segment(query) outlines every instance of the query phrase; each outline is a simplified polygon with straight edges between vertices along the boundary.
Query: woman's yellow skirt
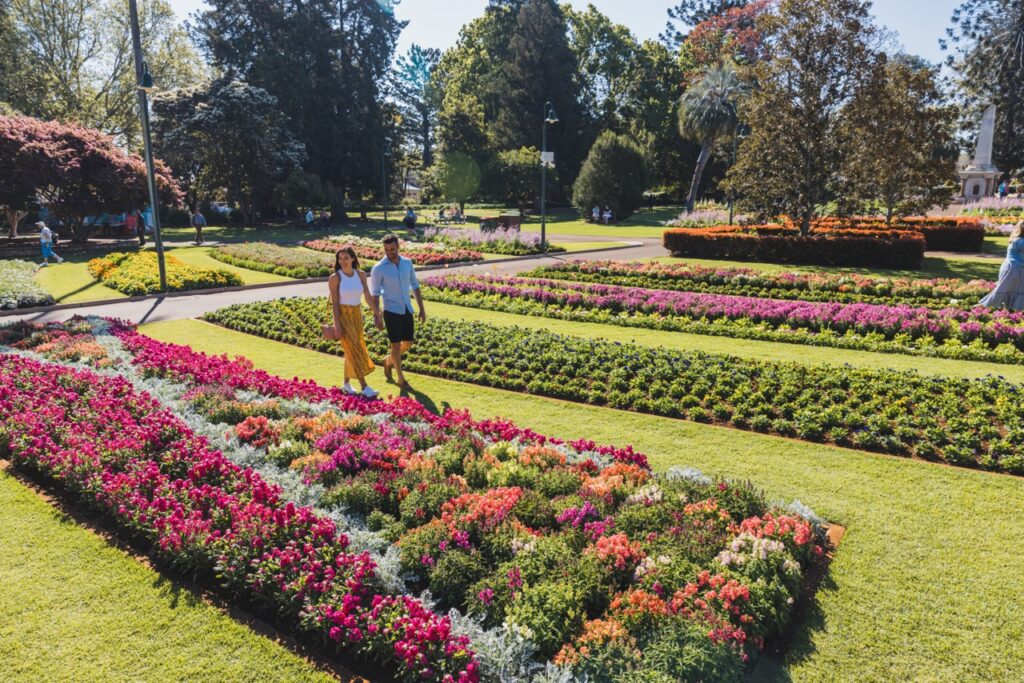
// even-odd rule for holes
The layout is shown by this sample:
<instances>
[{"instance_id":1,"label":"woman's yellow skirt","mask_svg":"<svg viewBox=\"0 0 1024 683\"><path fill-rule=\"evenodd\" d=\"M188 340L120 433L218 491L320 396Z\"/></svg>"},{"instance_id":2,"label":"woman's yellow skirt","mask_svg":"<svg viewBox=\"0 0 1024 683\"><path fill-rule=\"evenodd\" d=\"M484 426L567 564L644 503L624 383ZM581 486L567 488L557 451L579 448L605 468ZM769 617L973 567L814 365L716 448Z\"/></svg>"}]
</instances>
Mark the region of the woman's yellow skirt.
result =
<instances>
[{"instance_id":1,"label":"woman's yellow skirt","mask_svg":"<svg viewBox=\"0 0 1024 683\"><path fill-rule=\"evenodd\" d=\"M341 331L340 341L343 348L347 374L351 378L368 375L374 370L375 366L369 355L364 338L364 327L361 306L357 305L340 305Z\"/></svg>"}]
</instances>

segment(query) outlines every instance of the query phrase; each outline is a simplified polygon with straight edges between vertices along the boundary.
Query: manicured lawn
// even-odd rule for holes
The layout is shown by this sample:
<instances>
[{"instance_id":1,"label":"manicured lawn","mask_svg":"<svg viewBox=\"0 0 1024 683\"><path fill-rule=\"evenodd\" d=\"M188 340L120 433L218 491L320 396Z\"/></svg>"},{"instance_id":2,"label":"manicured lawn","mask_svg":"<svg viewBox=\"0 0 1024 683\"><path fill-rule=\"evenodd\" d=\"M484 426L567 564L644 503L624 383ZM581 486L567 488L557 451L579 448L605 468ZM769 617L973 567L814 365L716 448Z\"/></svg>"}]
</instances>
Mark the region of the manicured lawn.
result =
<instances>
[{"instance_id":1,"label":"manicured lawn","mask_svg":"<svg viewBox=\"0 0 1024 683\"><path fill-rule=\"evenodd\" d=\"M776 680L818 681L967 680L1017 680L1024 669L1024 626L1019 606L1024 600L1024 584L1018 577L1024 558L1019 519L1024 500L1024 479L1014 478L795 441L676 420L586 406L409 374L417 398L432 408L470 408L477 418L502 415L546 434L620 444L631 443L650 456L657 469L689 464L712 474L753 480L773 497L802 500L822 516L849 528L830 572ZM261 368L286 377L312 378L327 385L341 381L341 359L189 320L143 326L142 331L161 340L188 344L200 351L245 355ZM378 372L371 378L387 395L395 391Z\"/></svg>"},{"instance_id":2,"label":"manicured lawn","mask_svg":"<svg viewBox=\"0 0 1024 683\"><path fill-rule=\"evenodd\" d=\"M616 237L661 237L665 229L664 222L677 216L682 208L674 208L658 208L653 212L642 209L622 223L610 225L595 225L582 220L577 213L560 210L547 217L547 234L558 235L601 236ZM532 216L521 226L524 232L540 233L540 219Z\"/></svg>"},{"instance_id":3,"label":"manicured lawn","mask_svg":"<svg viewBox=\"0 0 1024 683\"><path fill-rule=\"evenodd\" d=\"M87 261L108 252L95 251L84 254L70 254L63 263L49 266L41 269L35 276L36 282L50 293L58 303L77 303L122 298L126 295L95 281L87 270ZM166 249L165 253L171 254L188 264L198 267L214 269L224 269L238 274L245 285L260 284L271 282L289 281L289 278L227 265L211 258L208 253L209 247L192 246Z\"/></svg>"},{"instance_id":4,"label":"manicured lawn","mask_svg":"<svg viewBox=\"0 0 1024 683\"><path fill-rule=\"evenodd\" d=\"M50 293L57 303L73 303L112 299L125 298L125 294L97 282L89 273L86 266L88 260L101 255L105 252L90 252L83 254L69 254L65 259L64 263L51 265L39 270L35 277L36 282Z\"/></svg>"},{"instance_id":5,"label":"manicured lawn","mask_svg":"<svg viewBox=\"0 0 1024 683\"><path fill-rule=\"evenodd\" d=\"M220 269L235 273L242 279L244 285L251 285L275 282L285 282L293 280L284 276L247 269L227 264L212 258L209 254L210 248L206 247L184 247L166 250L187 264L208 269Z\"/></svg>"},{"instance_id":6,"label":"manicured lawn","mask_svg":"<svg viewBox=\"0 0 1024 683\"><path fill-rule=\"evenodd\" d=\"M882 353L712 336L543 318L430 302L428 306L428 314L453 319L549 331L562 334L685 351L697 350L712 353L725 353L740 357L771 361L787 361L807 364L834 365L847 364L858 367L881 369L916 370L923 373L953 377L983 377L987 375L1001 376L1011 381L1024 383L1024 366Z\"/></svg>"},{"instance_id":7,"label":"manicured lawn","mask_svg":"<svg viewBox=\"0 0 1024 683\"><path fill-rule=\"evenodd\" d=\"M4 583L0 596L0 678L6 682L65 681L330 681L336 679L311 667L306 661L194 596L63 515L6 472L0 471L0 573Z\"/></svg>"},{"instance_id":8,"label":"manicured lawn","mask_svg":"<svg viewBox=\"0 0 1024 683\"><path fill-rule=\"evenodd\" d=\"M955 257L926 257L923 270L898 270L863 268L837 268L822 266L804 266L788 264L778 264L690 258L660 257L652 260L667 263L691 263L711 267L743 267L766 272L802 271L807 272L834 272L838 270L879 277L922 278L956 278L966 280L980 279L997 280L1001 260L979 256L959 256Z\"/></svg>"}]
</instances>

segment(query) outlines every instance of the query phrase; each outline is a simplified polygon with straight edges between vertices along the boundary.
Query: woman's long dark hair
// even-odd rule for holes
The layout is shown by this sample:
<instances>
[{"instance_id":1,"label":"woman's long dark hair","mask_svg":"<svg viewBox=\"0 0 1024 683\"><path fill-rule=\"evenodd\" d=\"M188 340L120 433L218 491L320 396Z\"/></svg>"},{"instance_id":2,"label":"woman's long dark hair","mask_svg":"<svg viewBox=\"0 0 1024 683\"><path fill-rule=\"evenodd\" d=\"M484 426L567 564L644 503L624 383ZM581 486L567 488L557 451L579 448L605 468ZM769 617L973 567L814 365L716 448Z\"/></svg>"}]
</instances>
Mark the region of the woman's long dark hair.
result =
<instances>
[{"instance_id":1,"label":"woman's long dark hair","mask_svg":"<svg viewBox=\"0 0 1024 683\"><path fill-rule=\"evenodd\" d=\"M359 261L354 249L351 245L346 245L339 249L336 253L334 268L335 272L341 272L340 255L342 252L349 254L352 259L354 271L359 269Z\"/></svg>"}]
</instances>

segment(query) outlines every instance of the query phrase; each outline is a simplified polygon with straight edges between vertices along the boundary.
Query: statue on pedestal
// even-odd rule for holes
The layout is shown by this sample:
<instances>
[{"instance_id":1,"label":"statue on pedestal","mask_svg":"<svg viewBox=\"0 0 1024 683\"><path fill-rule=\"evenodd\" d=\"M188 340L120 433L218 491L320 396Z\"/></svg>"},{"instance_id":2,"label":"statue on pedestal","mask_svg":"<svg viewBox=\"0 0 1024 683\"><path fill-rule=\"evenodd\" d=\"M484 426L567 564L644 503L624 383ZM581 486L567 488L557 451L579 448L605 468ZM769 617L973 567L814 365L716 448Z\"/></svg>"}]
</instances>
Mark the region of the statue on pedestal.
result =
<instances>
[{"instance_id":1,"label":"statue on pedestal","mask_svg":"<svg viewBox=\"0 0 1024 683\"><path fill-rule=\"evenodd\" d=\"M968 201L989 197L995 194L997 186L997 181L1001 173L992 163L992 156L995 125L996 109L995 105L989 105L983 116L975 154L973 161L959 172L961 180L961 195Z\"/></svg>"}]
</instances>

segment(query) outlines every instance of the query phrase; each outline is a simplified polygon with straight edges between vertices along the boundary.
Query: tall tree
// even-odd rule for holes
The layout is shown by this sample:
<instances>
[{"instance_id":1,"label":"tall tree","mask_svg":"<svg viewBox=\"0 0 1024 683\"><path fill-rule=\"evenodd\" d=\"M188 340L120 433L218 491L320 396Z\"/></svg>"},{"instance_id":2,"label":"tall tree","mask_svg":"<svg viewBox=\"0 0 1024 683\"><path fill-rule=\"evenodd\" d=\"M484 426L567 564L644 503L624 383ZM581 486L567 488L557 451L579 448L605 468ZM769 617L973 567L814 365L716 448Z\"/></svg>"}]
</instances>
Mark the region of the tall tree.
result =
<instances>
[{"instance_id":1,"label":"tall tree","mask_svg":"<svg viewBox=\"0 0 1024 683\"><path fill-rule=\"evenodd\" d=\"M447 199L458 202L464 211L465 202L480 193L484 172L492 163L492 152L488 144L483 104L473 96L449 92L439 116L438 127L439 159L435 165L433 182L442 195Z\"/></svg>"},{"instance_id":2,"label":"tall tree","mask_svg":"<svg viewBox=\"0 0 1024 683\"><path fill-rule=\"evenodd\" d=\"M407 137L419 147L422 164L427 167L433 164L433 150L437 112L440 103L438 94L431 78L440 60L441 52L436 49L425 49L414 43L405 55L400 56L397 61L394 76L394 92L403 120L403 127Z\"/></svg>"},{"instance_id":3,"label":"tall tree","mask_svg":"<svg viewBox=\"0 0 1024 683\"><path fill-rule=\"evenodd\" d=\"M720 137L734 132L739 122L739 106L748 89L741 79L736 67L730 62L725 62L711 68L693 85L684 93L679 110L679 130L681 135L700 143L701 149L694 170L686 206L688 211L692 211L699 191L702 177L714 144Z\"/></svg>"},{"instance_id":4,"label":"tall tree","mask_svg":"<svg viewBox=\"0 0 1024 683\"><path fill-rule=\"evenodd\" d=\"M27 111L39 97L41 85L38 78L33 77L34 69L23 33L19 31L15 23L10 0L0 0L0 109L8 109L14 111Z\"/></svg>"},{"instance_id":5,"label":"tall tree","mask_svg":"<svg viewBox=\"0 0 1024 683\"><path fill-rule=\"evenodd\" d=\"M667 10L668 18L665 29L660 36L661 41L670 49L674 51L680 47L687 36L687 30L711 18L722 14L730 9L741 7L748 4L749 0L680 0L677 4Z\"/></svg>"},{"instance_id":6,"label":"tall tree","mask_svg":"<svg viewBox=\"0 0 1024 683\"><path fill-rule=\"evenodd\" d=\"M991 104L996 104L997 112L993 162L1006 172L1024 168L1024 0L965 0L954 12L948 41L942 41L943 48L951 51L947 61L957 71L959 90L966 104L964 128L975 134L980 113Z\"/></svg>"},{"instance_id":7,"label":"tall tree","mask_svg":"<svg viewBox=\"0 0 1024 683\"><path fill-rule=\"evenodd\" d=\"M81 243L88 239L90 227L84 224L84 217L91 213L122 210L126 207L143 203L146 196L146 168L141 156L125 153L114 144L114 139L94 129L25 117L0 117L0 168L6 169L5 187L0 193L0 200L8 209L23 206L37 198L70 227L75 241ZM180 190L167 168L159 160L156 165L156 180L160 202L176 205L182 200Z\"/></svg>"},{"instance_id":8,"label":"tall tree","mask_svg":"<svg viewBox=\"0 0 1024 683\"><path fill-rule=\"evenodd\" d=\"M818 209L833 198L842 180L841 173L846 158L856 141L848 139L842 116L845 107L866 87L879 56L869 47L875 33L869 16L869 3L864 0L780 0L774 11L763 18L762 24L772 57L752 68L758 85L743 113L752 130L728 176L745 209L764 218L786 213L799 221L802 234L807 234Z\"/></svg>"},{"instance_id":9,"label":"tall tree","mask_svg":"<svg viewBox=\"0 0 1024 683\"><path fill-rule=\"evenodd\" d=\"M34 67L24 83L37 94L24 111L44 118L78 122L116 136L124 146L135 147L139 144L140 127L137 109L135 76L128 18L123 3L116 0L11 0L11 15L26 44L26 49ZM144 0L139 6L143 50L155 82L163 90L193 84L205 78L205 67L166 0Z\"/></svg>"},{"instance_id":10,"label":"tall tree","mask_svg":"<svg viewBox=\"0 0 1024 683\"><path fill-rule=\"evenodd\" d=\"M680 58L685 74L685 82L690 83L700 78L706 70L726 60L731 60L741 65L749 66L763 59L766 53L764 38L756 22L770 7L770 0L754 0L741 7L728 9L697 24L687 36L680 49Z\"/></svg>"},{"instance_id":11,"label":"tall tree","mask_svg":"<svg viewBox=\"0 0 1024 683\"><path fill-rule=\"evenodd\" d=\"M342 213L347 196L357 197L380 186L380 164L388 144L398 144L395 136L387 137L381 84L386 84L396 40L404 24L395 18L390 0L309 0L301 3L288 0L212 0L197 18L193 31L215 66L266 91L276 99L287 118L292 133L304 144L309 156L304 168L332 184L332 211Z\"/></svg>"},{"instance_id":12,"label":"tall tree","mask_svg":"<svg viewBox=\"0 0 1024 683\"><path fill-rule=\"evenodd\" d=\"M867 87L850 105L844 115L849 130L846 137L857 142L848 154L842 175L848 183L841 199L853 202L851 209L862 210L876 203L881 205L888 224L893 217L922 212L939 203L948 202L951 192L949 188L955 178L957 148L953 137L954 111L947 104L937 81L937 70L914 59L901 56L879 65Z\"/></svg>"},{"instance_id":13,"label":"tall tree","mask_svg":"<svg viewBox=\"0 0 1024 683\"><path fill-rule=\"evenodd\" d=\"M623 110L642 76L643 65L640 58L641 46L627 27L614 23L592 5L581 11L574 10L569 4L564 7L569 29L569 42L579 64L579 79L581 87L581 100L586 117L595 131L612 130L623 133L626 123Z\"/></svg>"},{"instance_id":14,"label":"tall tree","mask_svg":"<svg viewBox=\"0 0 1024 683\"><path fill-rule=\"evenodd\" d=\"M235 80L223 79L214 82L205 90L171 93L157 102L155 109L159 148L175 164L183 162L189 165L179 173L188 177L193 198L200 193L208 196L222 187L230 200L239 202L248 221L255 224L257 207L266 206L278 182L285 180L305 159L304 145L293 137L275 99L266 91ZM202 159L201 165L191 165L196 157Z\"/></svg>"},{"instance_id":15,"label":"tall tree","mask_svg":"<svg viewBox=\"0 0 1024 683\"><path fill-rule=\"evenodd\" d=\"M515 149L535 145L539 142L545 101L552 102L560 122L549 129L549 150L555 150L561 174L569 181L575 179L588 141L581 140L584 126L579 98L577 58L568 44L566 22L561 10L554 0L527 0L519 10L515 30L509 42L511 56L502 66L497 83L500 92L504 92L503 103L491 131L492 137L500 149Z\"/></svg>"}]
</instances>

